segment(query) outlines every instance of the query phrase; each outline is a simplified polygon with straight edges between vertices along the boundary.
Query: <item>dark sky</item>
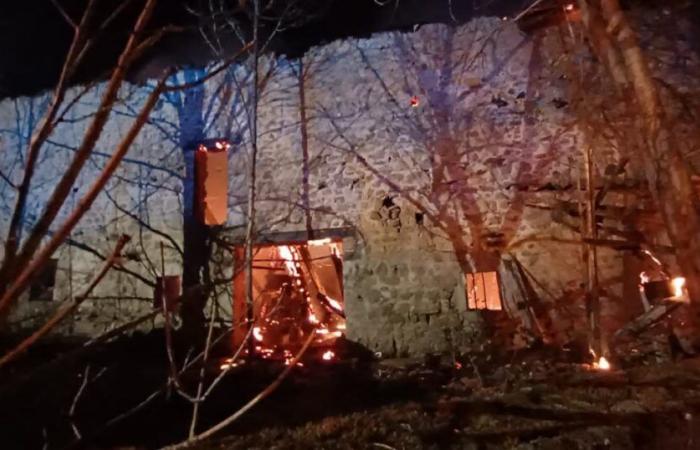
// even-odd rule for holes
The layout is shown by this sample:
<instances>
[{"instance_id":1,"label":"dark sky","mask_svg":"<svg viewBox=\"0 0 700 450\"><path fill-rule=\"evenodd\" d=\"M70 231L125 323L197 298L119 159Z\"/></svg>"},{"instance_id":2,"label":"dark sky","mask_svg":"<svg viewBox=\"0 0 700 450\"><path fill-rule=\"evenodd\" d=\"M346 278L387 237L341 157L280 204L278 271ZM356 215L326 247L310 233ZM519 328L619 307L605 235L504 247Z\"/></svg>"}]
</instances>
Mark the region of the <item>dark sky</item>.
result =
<instances>
[{"instance_id":1,"label":"dark sky","mask_svg":"<svg viewBox=\"0 0 700 450\"><path fill-rule=\"evenodd\" d=\"M310 46L346 36L364 36L374 32L396 29L409 29L416 24L443 22L464 22L477 15L512 16L533 0L452 0L452 15L447 0L369 0L276 0L279 4L288 1L299 1L308 9L307 20L277 36L270 50L296 57ZM73 31L50 0L0 0L0 98L34 93L54 85ZM160 0L151 23L152 30L167 25L176 25L185 29L164 39L158 47L139 62L132 76L136 77L154 64L201 64L210 58L208 48L203 42L198 31L198 19L190 10L204 10L199 4L207 4L206 0ZM144 0L131 0L131 5L110 28L104 30L73 81L77 83L104 75L116 58L130 27ZM78 18L86 0L56 0L74 17ZM101 14L106 15L124 0L98 0ZM546 11L528 20L530 24L543 20L548 20ZM554 7L559 0L546 0L542 3Z\"/></svg>"},{"instance_id":2,"label":"dark sky","mask_svg":"<svg viewBox=\"0 0 700 450\"><path fill-rule=\"evenodd\" d=\"M51 87L55 82L72 36L72 30L50 0L2 0L0 7L0 98L28 94ZM294 0L302 2L312 15L311 20L280 35L272 44L272 50L292 56L298 55L311 45L351 35L359 36L382 30L410 27L417 23L447 22L451 20L447 0L400 0L397 8L391 1L385 6L379 6L385 1L365 0ZM142 67L156 57L159 63L201 64L209 52L203 43L197 30L198 18L189 11L206 9L200 4L209 3L202 0L160 0L151 23L153 29L168 25L176 25L187 29L163 40L159 47L136 67ZM128 31L145 0L132 0L132 5L113 26L101 33L93 51L86 59L74 82L79 82L98 77L104 73L115 59ZM494 14L505 15L514 12L529 0L453 0L453 14L462 22L477 14L488 15ZM68 13L78 19L86 0L57 0ZM124 0L99 0L101 13L107 14ZM479 8L474 8L474 4L484 4Z\"/></svg>"}]
</instances>

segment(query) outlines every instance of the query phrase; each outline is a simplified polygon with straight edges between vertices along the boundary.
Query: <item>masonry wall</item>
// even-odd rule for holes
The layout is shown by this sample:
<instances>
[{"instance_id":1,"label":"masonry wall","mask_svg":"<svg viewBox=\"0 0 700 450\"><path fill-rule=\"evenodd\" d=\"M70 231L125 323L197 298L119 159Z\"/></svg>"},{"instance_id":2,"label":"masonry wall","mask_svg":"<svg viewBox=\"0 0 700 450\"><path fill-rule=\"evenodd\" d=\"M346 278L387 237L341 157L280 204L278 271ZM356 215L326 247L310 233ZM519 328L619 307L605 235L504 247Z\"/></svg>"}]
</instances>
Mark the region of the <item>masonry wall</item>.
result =
<instances>
[{"instance_id":1,"label":"masonry wall","mask_svg":"<svg viewBox=\"0 0 700 450\"><path fill-rule=\"evenodd\" d=\"M554 333L565 340L583 331L582 268L577 234L551 220L551 211L541 207L575 199L583 137L565 101L568 87L557 59L562 51L556 34L525 36L511 23L492 18L475 20L459 28L436 25L421 26L415 33L384 33L368 39L339 41L310 51L301 61L262 58L262 87L259 114L258 202L257 229L261 240L279 233L350 228L355 234L345 242L344 281L349 337L382 354L416 354L462 348L479 343L484 335L481 315L465 306L464 271L478 269L489 236L500 236L495 252L518 259L534 278L534 287L544 304L550 306ZM251 73L242 65L208 81L200 91L173 93L162 99L115 178L57 256L60 268L53 303L19 302L11 321L18 330L34 327L60 301L81 290L101 260L95 253L106 255L122 232L132 236L124 271L111 273L62 332L93 336L150 310L153 284L160 273L160 243L164 242L166 273L181 272L184 160L183 139L192 123L200 123L204 137L223 137L237 143L229 157L229 220L220 237L234 244L243 234L250 132L245 110ZM39 178L34 184L24 224L30 227L77 144L103 89L99 86L82 97L66 122L61 124L42 154ZM4 101L0 106L1 169L11 180L19 180L25 143L50 98L45 96ZM62 214L77 200L106 161L150 87L127 86L93 156L81 175L81 182ZM620 296L622 267L620 252L600 251L601 280L611 296ZM0 187L4 230L14 201L12 188L4 181ZM220 273L231 275L231 254L221 245L216 256ZM216 295L223 313L230 313L230 286L222 286ZM204 72L191 70L178 74L179 82L195 79ZM615 152L609 152L600 162L616 161ZM610 301L609 320L620 315Z\"/></svg>"}]
</instances>

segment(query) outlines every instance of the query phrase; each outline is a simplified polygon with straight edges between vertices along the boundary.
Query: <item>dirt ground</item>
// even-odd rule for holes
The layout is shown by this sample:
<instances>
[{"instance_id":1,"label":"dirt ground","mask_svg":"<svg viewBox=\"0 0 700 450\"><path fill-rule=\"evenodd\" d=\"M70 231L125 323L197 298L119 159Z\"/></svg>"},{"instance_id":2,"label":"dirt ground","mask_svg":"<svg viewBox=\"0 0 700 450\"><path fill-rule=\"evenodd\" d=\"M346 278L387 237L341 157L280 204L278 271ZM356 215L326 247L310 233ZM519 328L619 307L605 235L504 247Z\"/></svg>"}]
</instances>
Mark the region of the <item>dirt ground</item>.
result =
<instances>
[{"instance_id":1,"label":"dirt ground","mask_svg":"<svg viewBox=\"0 0 700 450\"><path fill-rule=\"evenodd\" d=\"M337 362L328 363L311 354L303 367L295 368L277 391L215 437L191 447L199 449L531 449L700 449L700 360L606 371L558 360L545 352L535 352L523 357L513 355L501 360L485 354L415 360L403 359L376 361L350 353ZM182 441L186 436L193 407L174 392L165 388L139 410L132 409L165 385L167 374L161 335L135 336L103 346L98 351L58 366L44 366L65 348L47 345L37 348L10 371L0 373L0 449L151 449ZM228 416L269 384L283 368L281 363L259 361L243 365L226 377L203 407L199 432ZM182 382L193 388L192 374L184 374ZM88 382L77 398L88 366ZM113 420L128 411L123 420ZM217 370L212 364L210 377Z\"/></svg>"},{"instance_id":2,"label":"dirt ground","mask_svg":"<svg viewBox=\"0 0 700 450\"><path fill-rule=\"evenodd\" d=\"M480 381L468 376L438 387L422 401L400 402L359 412L328 417L296 427L275 427L240 436L229 436L195 447L201 449L301 449L312 448L337 449L575 449L700 449L700 382L697 362L649 368L639 368L625 372L599 373L562 366L543 377L531 364L505 370L511 377L493 385L494 377Z\"/></svg>"}]
</instances>

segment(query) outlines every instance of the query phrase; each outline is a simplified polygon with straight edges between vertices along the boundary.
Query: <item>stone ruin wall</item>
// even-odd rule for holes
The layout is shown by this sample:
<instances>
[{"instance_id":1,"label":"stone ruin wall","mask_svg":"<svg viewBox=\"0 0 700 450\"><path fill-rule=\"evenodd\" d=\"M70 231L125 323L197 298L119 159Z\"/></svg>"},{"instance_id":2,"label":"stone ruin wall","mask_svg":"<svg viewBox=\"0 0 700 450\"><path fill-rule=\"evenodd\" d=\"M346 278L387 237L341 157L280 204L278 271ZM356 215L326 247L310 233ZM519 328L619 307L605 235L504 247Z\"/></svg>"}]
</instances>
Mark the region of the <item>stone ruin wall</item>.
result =
<instances>
[{"instance_id":1,"label":"stone ruin wall","mask_svg":"<svg viewBox=\"0 0 700 450\"><path fill-rule=\"evenodd\" d=\"M263 59L262 67L272 69L261 96L258 178L258 226L261 235L305 231L309 220L315 230L353 228L354 236L345 240L344 284L349 337L382 354L416 354L462 348L478 342L482 328L479 312L467 311L463 275L445 230L426 216L444 213L456 219L472 246L474 230L502 233L504 253L513 254L537 280L533 287L550 310L556 334L566 340L582 330L583 303L580 294L583 269L576 234L552 221L549 211L525 205L575 199L582 139L565 104L566 85L557 66L557 39L526 37L512 24L495 19L478 19L456 29L441 25L424 25L413 33L385 33L361 40L350 39L314 49L300 61ZM183 111L174 98L162 100L114 179L71 238L107 255L121 232L133 236L127 252L140 261L128 260L124 266L141 277L112 271L62 332L93 336L151 309L152 286L160 266L160 244L165 234L182 247L182 180L184 166L179 137ZM238 129L242 140L230 158L228 240L240 240L244 222L248 138L238 95L221 96L221 86L244 77L245 71L239 68L231 76L207 81L201 114L205 117L207 137L226 136ZM44 151L26 222L31 222L78 141L99 98L101 86L81 99L69 123L62 124ZM99 152L84 169L75 199L79 198L129 124L134 110L147 93L146 87L126 86L117 110L97 146ZM3 147L20 150L49 96L4 101L0 106ZM100 263L99 258L75 246L63 246L58 254L59 266L54 298L59 300L79 291ZM11 321L18 328L34 327L57 303L23 302L16 307ZM621 254L603 250L600 255L601 282L613 293L620 293ZM455 151L461 156L449 162L453 170L441 181L456 187L442 190L434 184L441 159ZM305 98L308 180L305 186L299 87L302 83ZM2 152L2 170L16 180L20 175L16 153ZM181 258L166 239L166 273L179 274ZM4 212L14 204L10 187L1 186ZM220 303L230 309L230 292L219 292ZM231 260L223 251L223 271L230 270ZM468 199L457 207L452 196ZM2 224L5 230L9 216L5 212ZM396 206L383 206L389 197Z\"/></svg>"}]
</instances>

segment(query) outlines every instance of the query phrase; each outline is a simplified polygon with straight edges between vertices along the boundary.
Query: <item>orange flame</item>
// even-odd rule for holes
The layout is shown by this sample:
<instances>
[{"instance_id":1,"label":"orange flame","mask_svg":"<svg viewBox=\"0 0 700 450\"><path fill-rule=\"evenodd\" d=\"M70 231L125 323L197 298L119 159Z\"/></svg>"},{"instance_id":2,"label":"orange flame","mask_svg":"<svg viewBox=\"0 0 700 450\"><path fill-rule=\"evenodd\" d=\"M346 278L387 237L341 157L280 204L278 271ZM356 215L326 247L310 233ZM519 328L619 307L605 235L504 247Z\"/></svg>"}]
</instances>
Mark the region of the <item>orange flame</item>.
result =
<instances>
[{"instance_id":1,"label":"orange flame","mask_svg":"<svg viewBox=\"0 0 700 450\"><path fill-rule=\"evenodd\" d=\"M329 361L333 359L335 355L335 354L332 350L328 350L322 354L322 359L326 361Z\"/></svg>"},{"instance_id":2,"label":"orange flame","mask_svg":"<svg viewBox=\"0 0 700 450\"><path fill-rule=\"evenodd\" d=\"M605 357L601 356L598 361L594 363L594 367L597 369L606 371L611 369L611 365L607 359Z\"/></svg>"},{"instance_id":3,"label":"orange flame","mask_svg":"<svg viewBox=\"0 0 700 450\"><path fill-rule=\"evenodd\" d=\"M684 287L686 283L686 279L683 277L675 277L677 278L673 278L671 282L674 289L674 297L682 297L684 294Z\"/></svg>"}]
</instances>

